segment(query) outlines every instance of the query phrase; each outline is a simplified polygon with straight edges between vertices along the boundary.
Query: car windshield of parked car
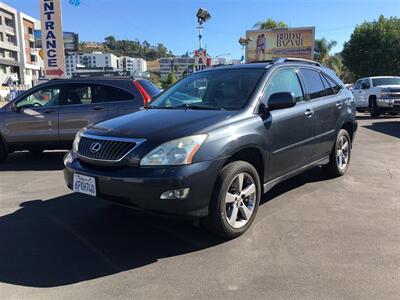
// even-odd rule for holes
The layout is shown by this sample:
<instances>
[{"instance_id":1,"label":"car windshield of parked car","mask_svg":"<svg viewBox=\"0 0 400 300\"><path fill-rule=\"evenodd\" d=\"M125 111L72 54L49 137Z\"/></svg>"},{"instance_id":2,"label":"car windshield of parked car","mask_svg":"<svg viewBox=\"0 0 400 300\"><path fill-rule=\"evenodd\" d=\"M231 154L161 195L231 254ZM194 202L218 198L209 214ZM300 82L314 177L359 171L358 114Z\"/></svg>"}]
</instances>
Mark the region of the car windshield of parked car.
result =
<instances>
[{"instance_id":1,"label":"car windshield of parked car","mask_svg":"<svg viewBox=\"0 0 400 300\"><path fill-rule=\"evenodd\" d=\"M400 77L396 77L392 78L378 78L372 79L373 85L374 86L391 85L400 85Z\"/></svg>"},{"instance_id":2,"label":"car windshield of parked car","mask_svg":"<svg viewBox=\"0 0 400 300\"><path fill-rule=\"evenodd\" d=\"M264 69L246 69L242 69L216 70L196 73L185 78L168 89L147 106L148 108L163 109L200 109L223 110L238 110L242 108L247 104L252 93L264 72Z\"/></svg>"}]
</instances>

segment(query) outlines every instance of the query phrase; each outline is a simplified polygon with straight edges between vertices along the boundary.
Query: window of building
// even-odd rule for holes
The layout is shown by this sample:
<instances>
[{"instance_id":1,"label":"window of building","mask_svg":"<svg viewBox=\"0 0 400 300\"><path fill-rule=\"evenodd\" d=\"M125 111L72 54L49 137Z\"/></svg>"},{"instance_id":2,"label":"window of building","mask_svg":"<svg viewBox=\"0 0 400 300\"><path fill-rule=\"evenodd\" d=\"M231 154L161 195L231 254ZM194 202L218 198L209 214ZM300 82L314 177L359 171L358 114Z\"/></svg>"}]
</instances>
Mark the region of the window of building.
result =
<instances>
[{"instance_id":1,"label":"window of building","mask_svg":"<svg viewBox=\"0 0 400 300\"><path fill-rule=\"evenodd\" d=\"M33 28L29 27L28 28L28 32L29 34L33 34Z\"/></svg>"},{"instance_id":2,"label":"window of building","mask_svg":"<svg viewBox=\"0 0 400 300\"><path fill-rule=\"evenodd\" d=\"M34 42L30 41L29 43L29 47L33 49L34 47Z\"/></svg>"},{"instance_id":3,"label":"window of building","mask_svg":"<svg viewBox=\"0 0 400 300\"><path fill-rule=\"evenodd\" d=\"M0 33L0 41L3 42L4 40L4 35L1 31Z\"/></svg>"},{"instance_id":4,"label":"window of building","mask_svg":"<svg viewBox=\"0 0 400 300\"><path fill-rule=\"evenodd\" d=\"M10 43L14 43L14 37L10 35L6 35L8 43L9 42Z\"/></svg>"}]
</instances>

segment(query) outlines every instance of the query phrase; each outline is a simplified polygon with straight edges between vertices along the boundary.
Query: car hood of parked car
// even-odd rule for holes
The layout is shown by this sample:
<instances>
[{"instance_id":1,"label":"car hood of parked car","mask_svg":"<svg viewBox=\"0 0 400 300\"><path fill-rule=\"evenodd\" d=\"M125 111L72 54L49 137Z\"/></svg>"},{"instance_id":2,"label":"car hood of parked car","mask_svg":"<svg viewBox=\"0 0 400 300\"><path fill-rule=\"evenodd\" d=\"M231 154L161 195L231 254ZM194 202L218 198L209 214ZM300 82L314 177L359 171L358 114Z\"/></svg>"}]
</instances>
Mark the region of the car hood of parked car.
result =
<instances>
[{"instance_id":1,"label":"car hood of parked car","mask_svg":"<svg viewBox=\"0 0 400 300\"><path fill-rule=\"evenodd\" d=\"M237 111L209 110L173 109L145 109L140 111L108 120L97 123L88 129L85 133L101 136L129 138L136 138L140 139L164 141L200 133L205 129L210 129L221 122L225 122L229 123L229 119L234 115L238 113Z\"/></svg>"}]
</instances>

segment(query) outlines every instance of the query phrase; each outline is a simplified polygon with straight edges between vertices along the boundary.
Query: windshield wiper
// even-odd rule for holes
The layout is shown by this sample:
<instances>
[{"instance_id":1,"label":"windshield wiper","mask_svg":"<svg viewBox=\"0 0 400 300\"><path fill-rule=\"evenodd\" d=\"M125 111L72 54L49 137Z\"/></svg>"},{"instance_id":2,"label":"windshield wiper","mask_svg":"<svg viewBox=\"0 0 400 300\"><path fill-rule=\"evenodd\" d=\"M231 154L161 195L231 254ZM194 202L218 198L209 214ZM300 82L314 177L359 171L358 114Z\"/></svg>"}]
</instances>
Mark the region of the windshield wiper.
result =
<instances>
[{"instance_id":1,"label":"windshield wiper","mask_svg":"<svg viewBox=\"0 0 400 300\"><path fill-rule=\"evenodd\" d=\"M224 109L220 107L208 106L199 105L193 104L183 104L181 105L175 106L172 108L176 109L183 108L187 109L200 110L224 110Z\"/></svg>"},{"instance_id":2,"label":"windshield wiper","mask_svg":"<svg viewBox=\"0 0 400 300\"><path fill-rule=\"evenodd\" d=\"M173 109L173 107L169 106L157 107L159 106L149 105L151 106L146 106L145 109Z\"/></svg>"}]
</instances>

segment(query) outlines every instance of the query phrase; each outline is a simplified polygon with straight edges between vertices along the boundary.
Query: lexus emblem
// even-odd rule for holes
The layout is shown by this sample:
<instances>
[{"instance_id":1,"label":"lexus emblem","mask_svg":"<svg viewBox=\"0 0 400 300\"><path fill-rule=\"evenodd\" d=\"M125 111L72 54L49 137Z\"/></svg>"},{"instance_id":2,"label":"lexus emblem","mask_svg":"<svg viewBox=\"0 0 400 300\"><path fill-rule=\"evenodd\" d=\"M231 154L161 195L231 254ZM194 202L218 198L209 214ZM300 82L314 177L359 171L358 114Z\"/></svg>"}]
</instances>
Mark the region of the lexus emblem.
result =
<instances>
[{"instance_id":1,"label":"lexus emblem","mask_svg":"<svg viewBox=\"0 0 400 300\"><path fill-rule=\"evenodd\" d=\"M90 147L90 152L94 154L95 153L96 153L101 149L102 145L98 142L95 142L91 144Z\"/></svg>"}]
</instances>

